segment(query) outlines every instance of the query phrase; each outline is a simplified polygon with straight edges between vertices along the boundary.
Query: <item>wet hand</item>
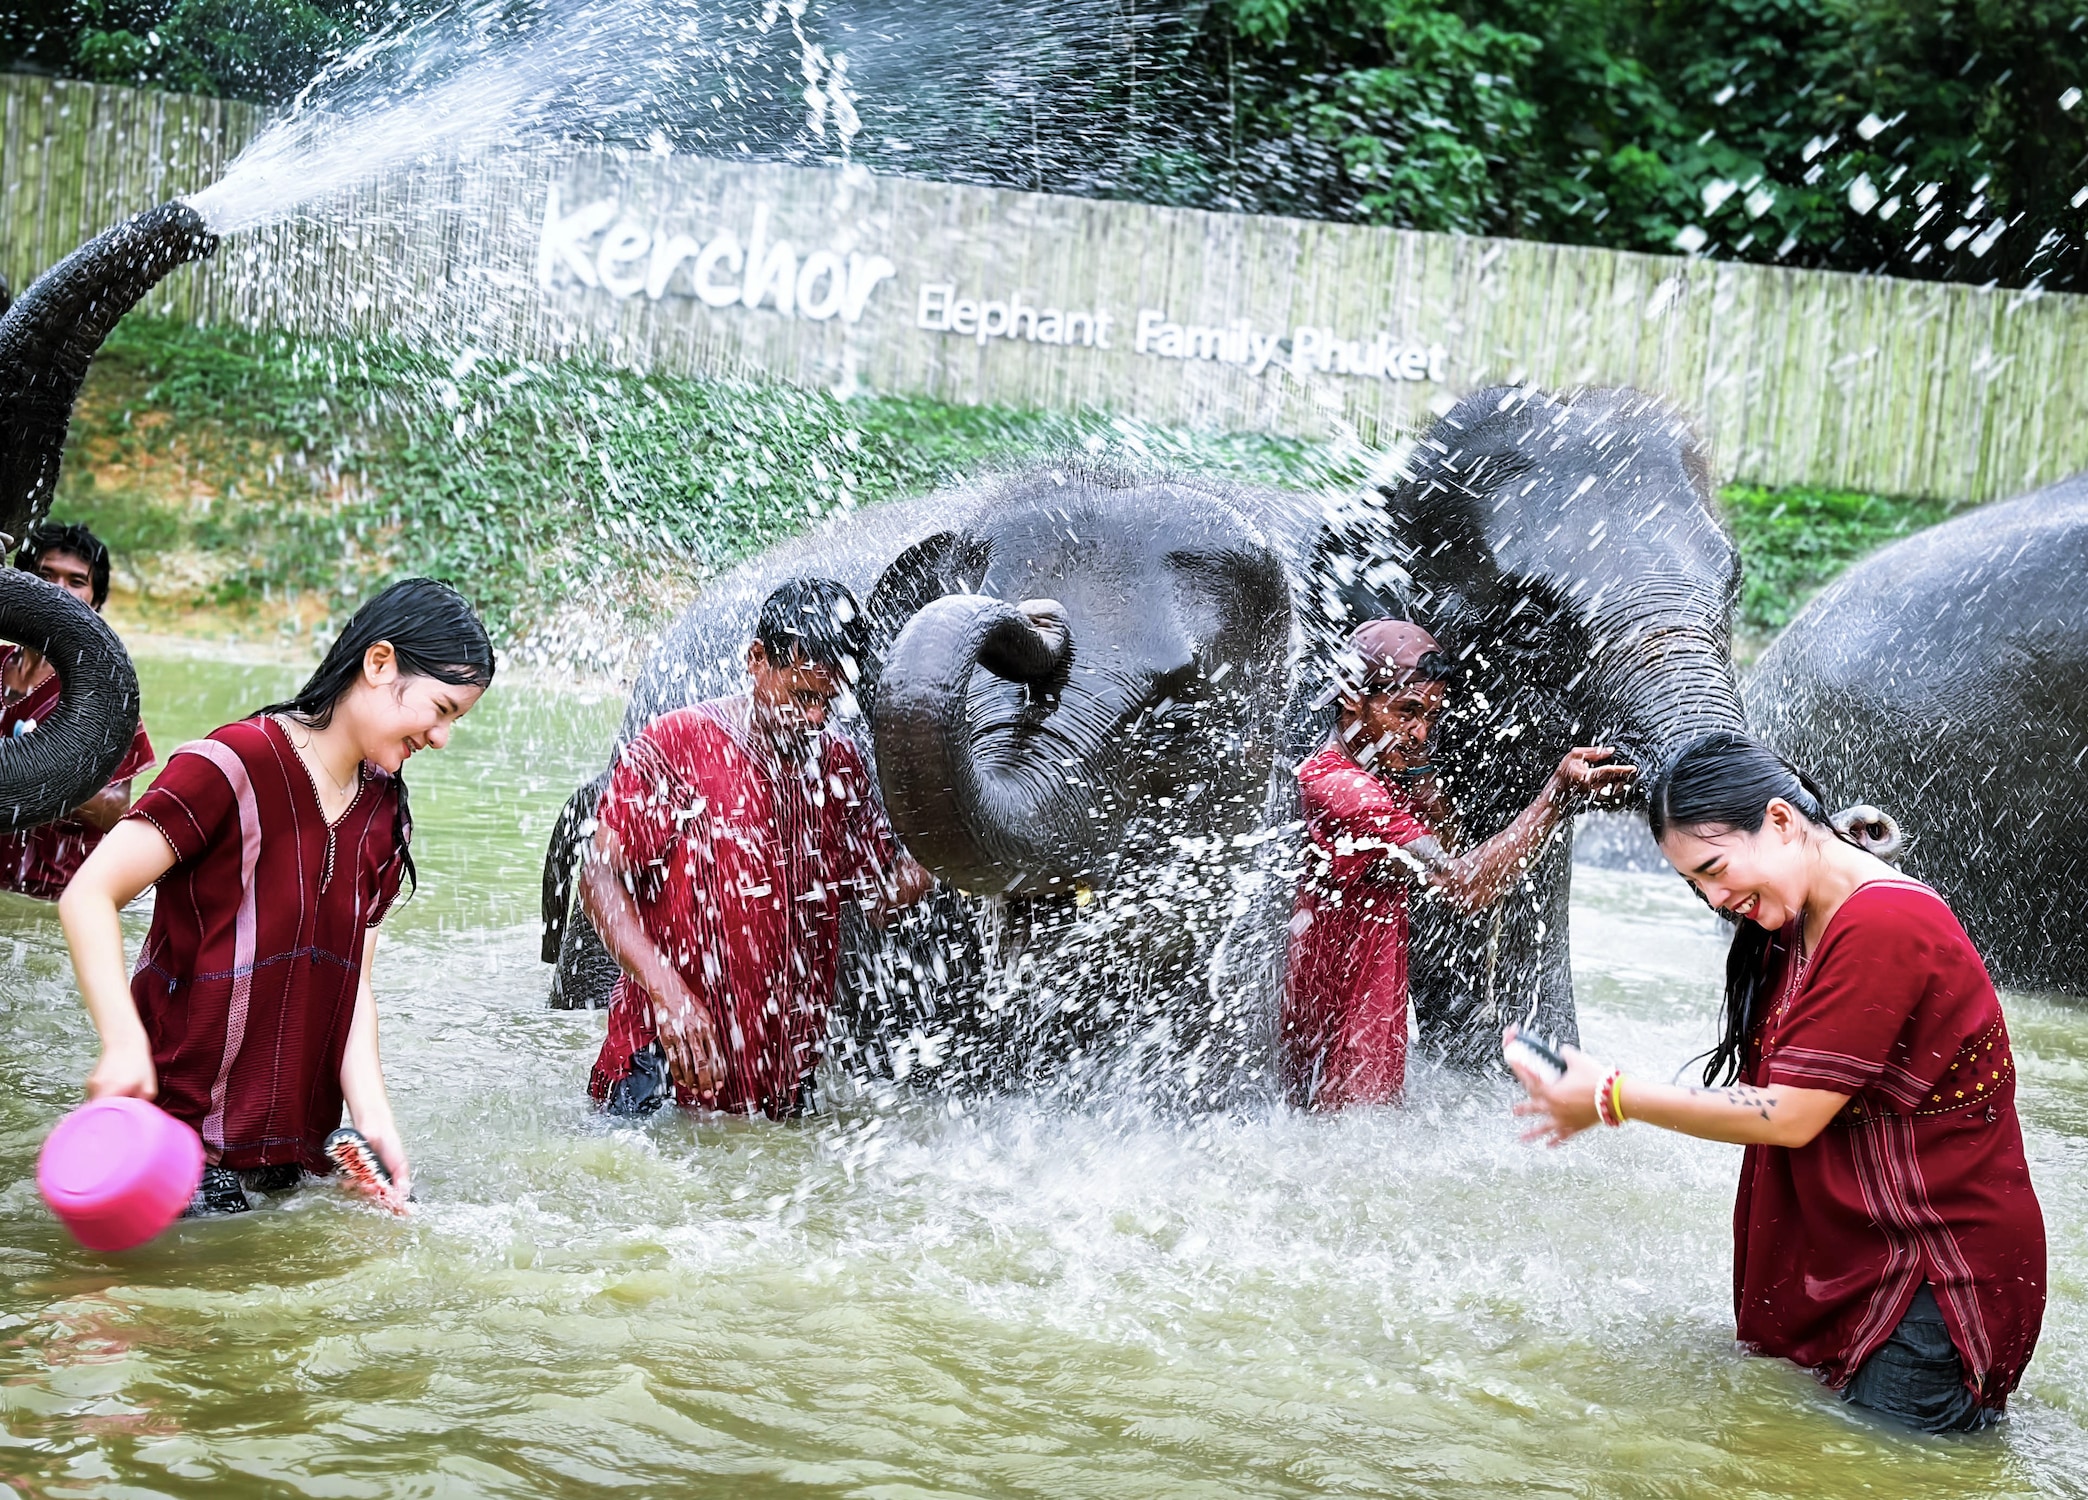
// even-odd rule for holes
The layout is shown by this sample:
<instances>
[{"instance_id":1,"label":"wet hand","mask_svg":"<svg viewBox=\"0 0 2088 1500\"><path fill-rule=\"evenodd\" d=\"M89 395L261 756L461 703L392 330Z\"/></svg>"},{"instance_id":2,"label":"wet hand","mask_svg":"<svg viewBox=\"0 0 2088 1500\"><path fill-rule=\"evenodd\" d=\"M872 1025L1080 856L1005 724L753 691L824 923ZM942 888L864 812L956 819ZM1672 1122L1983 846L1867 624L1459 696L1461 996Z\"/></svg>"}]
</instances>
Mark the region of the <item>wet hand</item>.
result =
<instances>
[{"instance_id":1,"label":"wet hand","mask_svg":"<svg viewBox=\"0 0 2088 1500\"><path fill-rule=\"evenodd\" d=\"M391 1177L398 1199L402 1202L410 1197L412 1189L411 1168L395 1123L388 1118L380 1122L356 1122L356 1127L363 1135Z\"/></svg>"},{"instance_id":2,"label":"wet hand","mask_svg":"<svg viewBox=\"0 0 2088 1500\"><path fill-rule=\"evenodd\" d=\"M1512 1113L1533 1123L1522 1135L1523 1141L1557 1147L1576 1134L1599 1123L1594 1097L1595 1089L1607 1075L1608 1069L1571 1044L1558 1049L1568 1068L1564 1075L1555 1075L1547 1069L1533 1067L1511 1052L1508 1063L1529 1097L1513 1106ZM1515 1039L1517 1029L1511 1026L1503 1032L1503 1048Z\"/></svg>"},{"instance_id":3,"label":"wet hand","mask_svg":"<svg viewBox=\"0 0 2088 1500\"><path fill-rule=\"evenodd\" d=\"M694 995L684 987L681 995L655 1006L656 1032L666 1058L670 1075L679 1085L704 1099L712 1098L721 1090L725 1076L725 1060L711 1021Z\"/></svg>"},{"instance_id":4,"label":"wet hand","mask_svg":"<svg viewBox=\"0 0 2088 1500\"><path fill-rule=\"evenodd\" d=\"M1568 752L1551 779L1555 795L1569 806L1610 804L1620 802L1637 775L1637 767L1629 764L1606 764L1615 754L1613 747L1578 747Z\"/></svg>"},{"instance_id":5,"label":"wet hand","mask_svg":"<svg viewBox=\"0 0 2088 1500\"><path fill-rule=\"evenodd\" d=\"M149 1101L157 1096L157 1077L150 1051L141 1041L135 1045L105 1046L97 1063L86 1080L86 1094L89 1101L112 1097L131 1097Z\"/></svg>"}]
</instances>

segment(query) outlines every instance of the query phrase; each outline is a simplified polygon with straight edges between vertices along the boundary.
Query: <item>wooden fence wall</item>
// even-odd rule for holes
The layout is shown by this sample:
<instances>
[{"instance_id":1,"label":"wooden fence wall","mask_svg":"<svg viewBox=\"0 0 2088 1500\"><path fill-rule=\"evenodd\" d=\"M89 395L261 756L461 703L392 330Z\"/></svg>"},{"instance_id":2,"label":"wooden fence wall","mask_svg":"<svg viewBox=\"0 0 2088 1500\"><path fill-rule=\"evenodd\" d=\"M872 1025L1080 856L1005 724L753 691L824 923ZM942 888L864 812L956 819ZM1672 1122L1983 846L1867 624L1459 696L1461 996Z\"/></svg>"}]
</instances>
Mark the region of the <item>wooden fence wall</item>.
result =
<instances>
[{"instance_id":1,"label":"wooden fence wall","mask_svg":"<svg viewBox=\"0 0 2088 1500\"><path fill-rule=\"evenodd\" d=\"M273 228L231 237L213 261L175 273L148 306L184 316L330 335L379 332L513 360L589 356L636 367L1039 407L1091 407L1162 422L1319 435L1347 426L1372 443L1416 432L1457 393L1490 383L1629 384L1667 395L1701 424L1722 477L1965 499L1992 499L2088 467L2088 299L1017 193L825 170L598 151L558 151L399 171ZM131 212L214 181L267 116L240 104L0 74L0 270L17 288L91 234Z\"/></svg>"}]
</instances>

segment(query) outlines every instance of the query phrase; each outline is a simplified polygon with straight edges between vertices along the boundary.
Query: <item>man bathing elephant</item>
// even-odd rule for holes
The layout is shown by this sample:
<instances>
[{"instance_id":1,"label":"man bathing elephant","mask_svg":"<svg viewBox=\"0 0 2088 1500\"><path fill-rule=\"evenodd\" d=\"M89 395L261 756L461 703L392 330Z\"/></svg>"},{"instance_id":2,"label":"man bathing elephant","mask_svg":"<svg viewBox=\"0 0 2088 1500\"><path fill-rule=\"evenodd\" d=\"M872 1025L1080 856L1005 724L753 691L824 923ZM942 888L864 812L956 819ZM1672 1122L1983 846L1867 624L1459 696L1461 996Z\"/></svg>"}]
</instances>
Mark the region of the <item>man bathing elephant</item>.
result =
<instances>
[{"instance_id":1,"label":"man bathing elephant","mask_svg":"<svg viewBox=\"0 0 2088 1500\"><path fill-rule=\"evenodd\" d=\"M862 595L871 638L860 693L868 711L865 740L898 838L947 884L925 909L843 953L841 1012L865 1067L1002 1081L1050 1073L1072 1080L1126 1066L1208 1102L1273 1085L1273 1026L1298 856L1295 768L1325 742L1328 715L1311 706L1334 648L1364 618L1405 613L1440 639L1454 678L1435 763L1475 834L1508 826L1576 744L1602 743L1645 765L1696 733L1741 721L1726 650L1736 557L1711 515L1705 465L1688 427L1660 404L1624 391L1561 400L1519 388L1474 394L1427 434L1414 475L1329 524L1316 500L1209 482L1037 469L983 487L879 508L724 578L670 632L641 675L625 723L626 743L657 715L722 690L761 599L786 576L835 577ZM1503 899L1474 921L1431 913L1416 945L1413 987L1425 1039L1453 1058L1487 1056L1500 1017L1575 1036L1565 930L1568 832L1558 829ZM597 1004L615 978L583 922L569 921L571 854L600 783L576 793L546 859L546 919L563 1004Z\"/></svg>"},{"instance_id":2,"label":"man bathing elephant","mask_svg":"<svg viewBox=\"0 0 2088 1500\"><path fill-rule=\"evenodd\" d=\"M860 592L869 631L860 694L869 712L868 750L901 841L949 887L923 912L844 956L842 1011L881 1072L906 1069L895 1044L917 1030L946 1070L1002 1081L1067 1061L1060 1039L1128 1028L1157 1048L1172 1049L1230 913L1233 840L1259 828L1287 691L1293 620L1282 555L1236 503L1289 508L1289 499L1193 481L1148 481L1102 472L1041 471L970 491L880 507L845 532L805 540L723 582L677 624L634 688L625 741L660 713L712 695L746 635L750 611L781 577L832 576ZM583 1004L603 987L587 966L588 935L578 923L562 942L561 986ZM547 919L565 919L568 856L556 841L547 863ZM568 809L583 815L600 792L586 788ZM1087 976L1103 969L1113 976L1104 996ZM1213 1002L1207 995L1195 1009L1207 1031ZM994 985L980 974L990 944Z\"/></svg>"},{"instance_id":3,"label":"man bathing elephant","mask_svg":"<svg viewBox=\"0 0 2088 1500\"><path fill-rule=\"evenodd\" d=\"M610 1010L609 1033L590 1079L590 1093L613 1113L646 1114L665 1101L778 1118L802 1112L825 1038L835 976L840 908L845 899L885 912L925 896L933 878L896 847L851 742L827 731L828 714L864 655L855 598L839 583L811 578L785 584L765 601L746 657L750 691L663 715L624 748L601 800L591 847L582 861L581 892L587 915L624 972Z\"/></svg>"},{"instance_id":4,"label":"man bathing elephant","mask_svg":"<svg viewBox=\"0 0 2088 1500\"><path fill-rule=\"evenodd\" d=\"M1477 846L1454 855L1441 842L1453 818L1428 762L1429 736L1443 711L1451 668L1433 637L1410 622L1379 619L1353 632L1340 661L1339 705L1333 735L1297 772L1310 844L1289 928L1284 1003L1279 1026L1279 1058L1286 1094L1298 1105L1322 1111L1398 1101L1403 1093L1408 1035L1408 889L1472 912L1486 909L1511 890L1534 853L1577 808L1623 791L1637 773L1605 747L1578 747L1568 752L1534 801L1507 827Z\"/></svg>"}]
</instances>

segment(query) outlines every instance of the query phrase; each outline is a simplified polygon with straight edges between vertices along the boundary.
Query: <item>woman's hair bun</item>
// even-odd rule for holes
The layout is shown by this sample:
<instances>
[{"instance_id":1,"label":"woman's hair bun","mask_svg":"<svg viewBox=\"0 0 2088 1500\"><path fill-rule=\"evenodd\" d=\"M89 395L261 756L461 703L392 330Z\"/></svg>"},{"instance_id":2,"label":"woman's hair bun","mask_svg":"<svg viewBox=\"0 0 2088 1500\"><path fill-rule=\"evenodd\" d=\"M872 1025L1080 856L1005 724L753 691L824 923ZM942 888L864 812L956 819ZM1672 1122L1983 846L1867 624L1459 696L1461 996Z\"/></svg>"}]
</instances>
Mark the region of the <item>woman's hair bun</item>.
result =
<instances>
[{"instance_id":1,"label":"woman's hair bun","mask_svg":"<svg viewBox=\"0 0 2088 1500\"><path fill-rule=\"evenodd\" d=\"M1862 849L1883 860L1894 861L1904 852L1907 842L1897 821L1889 814L1871 804L1856 804L1835 813L1829 821L1836 831Z\"/></svg>"}]
</instances>

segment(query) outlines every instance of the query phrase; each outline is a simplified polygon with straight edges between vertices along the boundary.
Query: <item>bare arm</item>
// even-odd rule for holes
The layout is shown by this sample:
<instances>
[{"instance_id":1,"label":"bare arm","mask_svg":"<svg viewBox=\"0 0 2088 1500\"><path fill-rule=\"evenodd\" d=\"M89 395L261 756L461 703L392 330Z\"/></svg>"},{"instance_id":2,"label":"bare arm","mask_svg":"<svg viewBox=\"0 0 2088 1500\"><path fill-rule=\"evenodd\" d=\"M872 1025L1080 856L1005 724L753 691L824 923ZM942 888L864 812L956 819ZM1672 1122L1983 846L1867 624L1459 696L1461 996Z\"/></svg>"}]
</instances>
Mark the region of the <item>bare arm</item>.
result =
<instances>
[{"instance_id":1,"label":"bare arm","mask_svg":"<svg viewBox=\"0 0 2088 1500\"><path fill-rule=\"evenodd\" d=\"M377 1010L372 979L379 934L375 928L366 931L356 1005L340 1068L339 1080L352 1123L368 1140L389 1172L402 1197L411 1191L410 1164L401 1142L388 1098L380 1060Z\"/></svg>"},{"instance_id":2,"label":"bare arm","mask_svg":"<svg viewBox=\"0 0 2088 1500\"><path fill-rule=\"evenodd\" d=\"M1690 1087L1634 1079L1626 1075L1620 1085L1624 1117L1699 1138L1732 1144L1801 1147L1815 1139L1845 1106L1850 1095L1786 1085ZM1511 1057L1511 1067L1530 1095L1514 1111L1534 1121L1525 1138L1557 1145L1599 1122L1594 1093L1610 1070L1570 1045L1561 1050L1569 1069L1562 1077L1536 1070Z\"/></svg>"},{"instance_id":3,"label":"bare arm","mask_svg":"<svg viewBox=\"0 0 2088 1500\"><path fill-rule=\"evenodd\" d=\"M1635 766L1602 764L1613 752L1605 747L1584 747L1571 750L1534 801L1501 832L1459 856L1449 856L1435 839L1418 840L1403 846L1401 854L1419 868L1419 879L1469 913L1483 909L1498 900L1519 879L1537 851L1565 818L1587 803L1621 790L1636 774Z\"/></svg>"},{"instance_id":4,"label":"bare arm","mask_svg":"<svg viewBox=\"0 0 2088 1500\"><path fill-rule=\"evenodd\" d=\"M658 1033L676 1077L703 1094L715 1093L724 1078L724 1057L709 1016L680 973L646 931L636 901L626 883L630 873L620 838L605 824L599 824L581 863L580 892L583 908L608 951L627 975L653 998Z\"/></svg>"},{"instance_id":5,"label":"bare arm","mask_svg":"<svg viewBox=\"0 0 2088 1500\"><path fill-rule=\"evenodd\" d=\"M935 888L936 880L932 873L901 848L890 867L876 879L874 889L862 903L862 913L872 927L880 929L888 925L898 910L918 904Z\"/></svg>"},{"instance_id":6,"label":"bare arm","mask_svg":"<svg viewBox=\"0 0 2088 1500\"><path fill-rule=\"evenodd\" d=\"M175 854L155 827L134 820L114 826L77 872L59 901L59 913L73 961L77 984L102 1042L102 1053L86 1084L88 1097L126 1096L153 1099L158 1087L149 1044L130 990L120 922L120 910L173 867Z\"/></svg>"},{"instance_id":7,"label":"bare arm","mask_svg":"<svg viewBox=\"0 0 2088 1500\"><path fill-rule=\"evenodd\" d=\"M107 833L129 812L132 800L132 782L128 779L109 785L89 799L70 815L98 832Z\"/></svg>"}]
</instances>

